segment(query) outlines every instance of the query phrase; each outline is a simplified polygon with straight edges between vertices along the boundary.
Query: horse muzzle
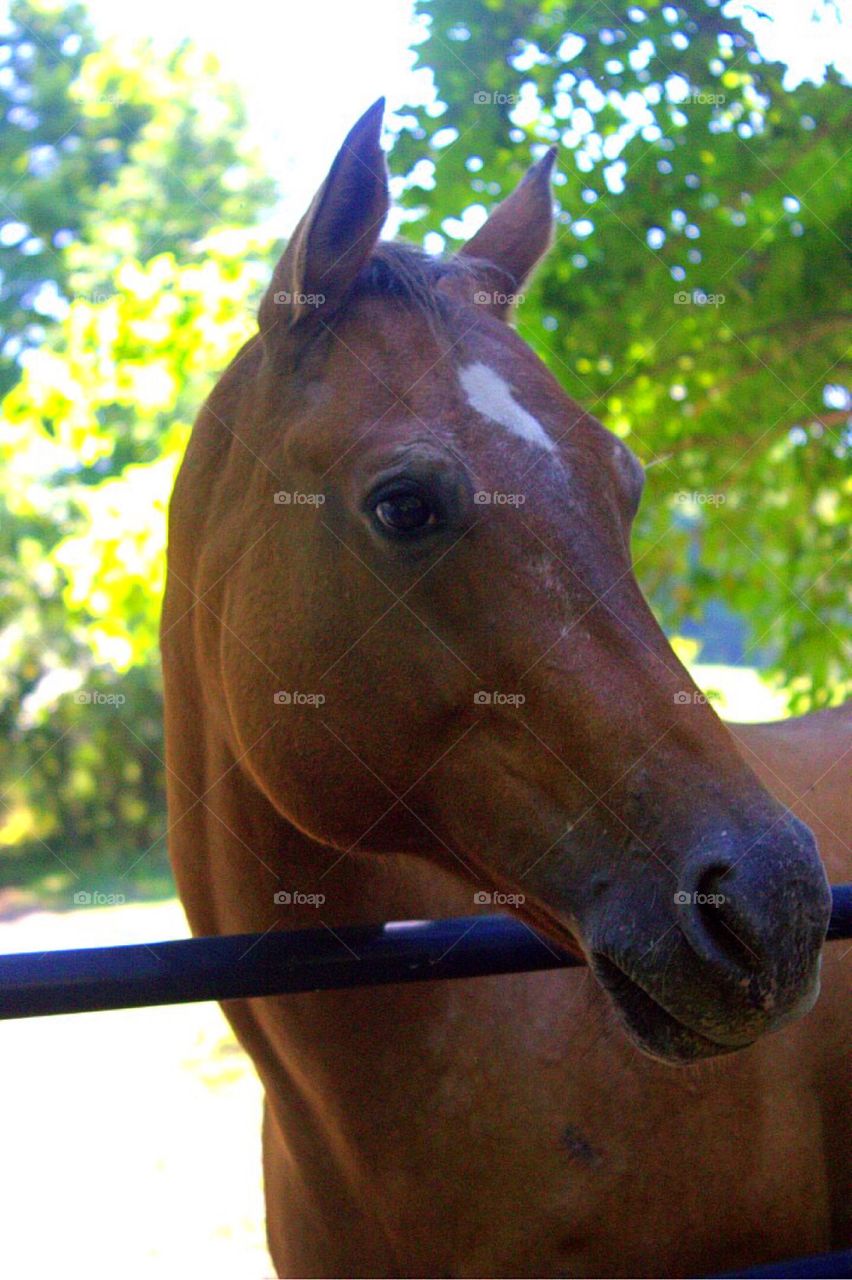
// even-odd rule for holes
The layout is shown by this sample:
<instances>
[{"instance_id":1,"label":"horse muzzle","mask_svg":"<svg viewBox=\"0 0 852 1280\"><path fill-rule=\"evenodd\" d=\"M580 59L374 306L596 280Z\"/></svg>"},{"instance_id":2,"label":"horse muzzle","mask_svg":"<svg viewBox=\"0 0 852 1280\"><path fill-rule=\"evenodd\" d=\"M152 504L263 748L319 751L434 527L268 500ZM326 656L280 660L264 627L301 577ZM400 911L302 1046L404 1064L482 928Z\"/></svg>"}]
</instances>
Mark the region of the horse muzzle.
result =
<instances>
[{"instance_id":1,"label":"horse muzzle","mask_svg":"<svg viewBox=\"0 0 852 1280\"><path fill-rule=\"evenodd\" d=\"M810 831L795 819L786 816L782 830L777 826L752 844L742 843L739 850L707 839L681 862L676 888L666 893L655 876L653 885L616 881L583 932L591 967L610 996L626 1032L647 1054L671 1062L685 1062L738 1050L810 1011L819 994L820 955L831 911L831 892Z\"/></svg>"}]
</instances>

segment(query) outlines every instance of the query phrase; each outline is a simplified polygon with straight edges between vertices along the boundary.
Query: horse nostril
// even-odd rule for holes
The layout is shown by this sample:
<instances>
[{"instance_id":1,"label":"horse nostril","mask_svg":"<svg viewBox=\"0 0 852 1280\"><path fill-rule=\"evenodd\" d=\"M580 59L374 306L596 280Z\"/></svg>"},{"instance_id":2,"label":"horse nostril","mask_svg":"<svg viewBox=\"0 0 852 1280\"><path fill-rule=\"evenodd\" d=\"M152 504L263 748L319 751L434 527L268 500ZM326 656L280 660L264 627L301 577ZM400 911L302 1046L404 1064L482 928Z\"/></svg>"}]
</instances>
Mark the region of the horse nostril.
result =
<instances>
[{"instance_id":1,"label":"horse nostril","mask_svg":"<svg viewBox=\"0 0 852 1280\"><path fill-rule=\"evenodd\" d=\"M692 880L692 887L680 891L676 896L682 930L693 949L704 958L717 963L721 960L740 969L753 969L760 961L760 947L759 932L745 904L738 901L732 867L724 862L714 862L702 868Z\"/></svg>"},{"instance_id":2,"label":"horse nostril","mask_svg":"<svg viewBox=\"0 0 852 1280\"><path fill-rule=\"evenodd\" d=\"M720 862L709 866L700 873L696 882L693 897L694 903L707 918L708 923L718 919L718 912L730 899L731 883L725 880L732 868Z\"/></svg>"}]
</instances>

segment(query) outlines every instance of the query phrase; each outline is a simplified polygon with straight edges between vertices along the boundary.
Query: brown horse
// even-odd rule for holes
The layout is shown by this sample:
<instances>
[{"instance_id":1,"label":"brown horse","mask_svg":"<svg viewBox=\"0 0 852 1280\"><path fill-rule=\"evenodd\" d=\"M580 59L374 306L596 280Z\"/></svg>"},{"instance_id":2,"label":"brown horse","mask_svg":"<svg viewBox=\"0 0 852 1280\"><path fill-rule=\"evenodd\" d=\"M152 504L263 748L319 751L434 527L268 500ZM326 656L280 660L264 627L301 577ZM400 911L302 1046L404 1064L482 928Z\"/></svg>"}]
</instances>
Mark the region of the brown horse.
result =
<instances>
[{"instance_id":1,"label":"brown horse","mask_svg":"<svg viewBox=\"0 0 852 1280\"><path fill-rule=\"evenodd\" d=\"M172 858L193 931L203 934L463 915L510 906L553 941L583 951L587 969L230 1002L225 1010L265 1085L264 1157L269 1245L282 1276L686 1276L829 1248L844 1237L841 975L838 943L826 948L823 997L812 1014L831 896L807 821L816 827L832 873L841 875L840 712L731 732L703 701L653 618L632 574L628 540L643 477L633 454L571 400L506 321L510 303L551 239L550 153L449 263L377 239L389 205L379 103L354 127L280 261L260 309L260 328L223 375L199 417L173 496L163 633Z\"/></svg>"}]
</instances>

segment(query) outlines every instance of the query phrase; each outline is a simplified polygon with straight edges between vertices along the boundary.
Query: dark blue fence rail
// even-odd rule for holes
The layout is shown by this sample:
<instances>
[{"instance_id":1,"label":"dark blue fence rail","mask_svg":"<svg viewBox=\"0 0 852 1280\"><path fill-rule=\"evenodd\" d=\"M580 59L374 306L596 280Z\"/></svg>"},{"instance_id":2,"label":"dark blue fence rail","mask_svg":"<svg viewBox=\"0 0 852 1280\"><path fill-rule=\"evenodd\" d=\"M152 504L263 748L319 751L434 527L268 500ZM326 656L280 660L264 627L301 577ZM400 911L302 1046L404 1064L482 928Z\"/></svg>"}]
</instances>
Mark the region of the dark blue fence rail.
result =
<instances>
[{"instance_id":1,"label":"dark blue fence rail","mask_svg":"<svg viewBox=\"0 0 852 1280\"><path fill-rule=\"evenodd\" d=\"M715 1280L847 1280L852 1274L852 1248L833 1253L795 1259L759 1266L742 1271L727 1273Z\"/></svg>"},{"instance_id":2,"label":"dark blue fence rail","mask_svg":"<svg viewBox=\"0 0 852 1280\"><path fill-rule=\"evenodd\" d=\"M329 929L305 929L160 942L137 945L0 956L0 1018L16 1018L210 1000L217 1000L550 969L580 964L576 957L561 951L515 918L495 915L422 922ZM829 941L852 936L852 885L834 887Z\"/></svg>"}]
</instances>

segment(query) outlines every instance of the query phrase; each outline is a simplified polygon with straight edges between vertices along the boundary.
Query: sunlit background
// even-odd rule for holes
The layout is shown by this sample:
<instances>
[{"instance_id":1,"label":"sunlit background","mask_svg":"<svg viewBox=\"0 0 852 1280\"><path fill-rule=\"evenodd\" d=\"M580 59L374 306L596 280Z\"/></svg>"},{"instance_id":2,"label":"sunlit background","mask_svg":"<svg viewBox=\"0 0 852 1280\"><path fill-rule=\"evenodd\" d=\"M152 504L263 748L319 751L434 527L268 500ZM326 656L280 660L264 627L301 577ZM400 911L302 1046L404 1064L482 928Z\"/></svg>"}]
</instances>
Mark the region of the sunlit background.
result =
<instances>
[{"instance_id":1,"label":"sunlit background","mask_svg":"<svg viewBox=\"0 0 852 1280\"><path fill-rule=\"evenodd\" d=\"M168 495L198 405L247 334L276 253L319 185L347 128L381 93L388 99L387 138L396 208L386 231L452 253L547 144L559 144L557 241L516 322L572 396L629 442L649 470L635 537L636 572L676 649L722 712L737 721L772 718L841 700L848 687L848 601L844 586L849 491L848 248L850 23L844 3L762 0L760 4L565 3L523 7L526 25L517 30L511 0L294 4L90 0L83 6L16 0L0 26L0 505L0 952L153 940L187 932L168 869L157 634ZM272 1273L262 1243L257 1082L214 1005L3 1024L0 1045L6 1107L0 1168L1 1260L10 1275L258 1277Z\"/></svg>"},{"instance_id":2,"label":"sunlit background","mask_svg":"<svg viewBox=\"0 0 852 1280\"><path fill-rule=\"evenodd\" d=\"M407 107L433 103L438 97L430 68L415 69L416 46L427 32L426 7L417 15L413 0L372 0L367 11L344 0L331 0L322 6L322 26L327 35L317 58L318 18L309 5L287 7L268 32L268 7L263 0L248 0L240 6L240 23L227 6L157 0L143 6L117 5L109 0L94 0L87 6L100 35L130 40L152 38L166 51L189 35L195 45L215 53L226 76L238 85L247 110L247 135L261 151L264 168L277 181L279 200L274 223L277 235L287 235L323 177L330 157L356 117L383 93L392 113L404 114ZM770 0L761 4L736 3L726 6L726 13L741 15L763 56L784 61L786 87L794 87L807 78L821 83L828 65L848 76L852 68L852 45L842 24L844 4L817 6L798 0ZM600 5L600 26L605 26L607 8ZM391 114L387 128L393 133L396 119Z\"/></svg>"}]
</instances>

